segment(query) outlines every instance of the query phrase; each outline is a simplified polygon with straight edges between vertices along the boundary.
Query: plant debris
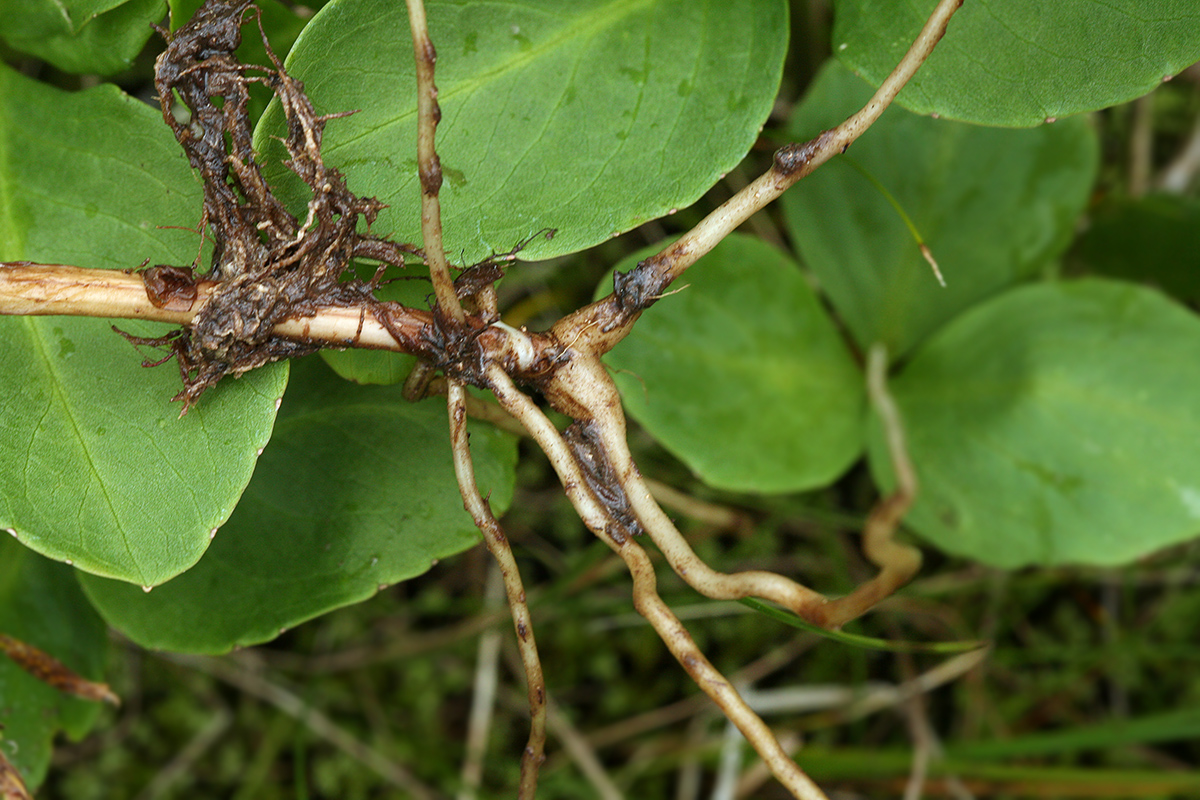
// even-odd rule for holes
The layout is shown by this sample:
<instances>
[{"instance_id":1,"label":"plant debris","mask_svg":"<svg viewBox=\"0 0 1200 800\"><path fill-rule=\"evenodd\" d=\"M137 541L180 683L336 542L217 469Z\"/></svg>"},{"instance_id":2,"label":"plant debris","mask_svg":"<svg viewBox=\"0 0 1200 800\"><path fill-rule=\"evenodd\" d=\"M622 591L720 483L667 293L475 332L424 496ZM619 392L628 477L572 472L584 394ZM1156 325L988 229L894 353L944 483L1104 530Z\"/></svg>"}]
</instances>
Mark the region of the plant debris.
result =
<instances>
[{"instance_id":1,"label":"plant debris","mask_svg":"<svg viewBox=\"0 0 1200 800\"><path fill-rule=\"evenodd\" d=\"M169 45L157 59L155 82L164 118L205 184L201 231L210 231L214 244L211 268L201 277L185 267L154 266L144 273L149 298L157 304L195 296L195 282L206 279L217 284L189 327L151 342L170 347L178 362L185 388L174 398L183 402L185 411L224 376L239 374L274 361L316 351L318 346L273 335L273 327L286 319L313 315L321 307L341 306L378 307L373 290L387 265L403 266L405 254L423 255L418 247L358 232L359 217L369 226L385 206L374 198L353 195L339 171L322 163L321 144L325 122L347 114L317 115L300 82L289 76L263 36L271 67L242 65L235 56L247 10L258 11L249 0L209 0L174 36L161 30ZM290 157L283 163L312 190L304 221L292 215L267 184L252 146L248 85L256 81L273 89L289 123L284 143ZM352 257L376 260L382 264L371 282L345 277ZM191 115L176 107L180 99Z\"/></svg>"},{"instance_id":2,"label":"plant debris","mask_svg":"<svg viewBox=\"0 0 1200 800\"><path fill-rule=\"evenodd\" d=\"M4 633L0 633L0 652L11 660L19 667L40 681L61 692L89 700L107 702L115 706L120 704L119 698L106 684L87 680L44 651Z\"/></svg>"}]
</instances>

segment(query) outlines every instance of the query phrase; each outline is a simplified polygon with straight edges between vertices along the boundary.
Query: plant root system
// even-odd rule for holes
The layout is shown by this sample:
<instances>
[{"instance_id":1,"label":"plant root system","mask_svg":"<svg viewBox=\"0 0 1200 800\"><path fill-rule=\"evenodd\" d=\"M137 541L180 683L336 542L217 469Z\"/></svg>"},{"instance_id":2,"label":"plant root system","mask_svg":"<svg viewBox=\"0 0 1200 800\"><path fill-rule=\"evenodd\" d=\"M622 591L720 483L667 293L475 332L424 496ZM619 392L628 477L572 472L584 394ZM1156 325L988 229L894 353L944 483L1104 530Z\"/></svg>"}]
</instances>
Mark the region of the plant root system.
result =
<instances>
[{"instance_id":1,"label":"plant root system","mask_svg":"<svg viewBox=\"0 0 1200 800\"><path fill-rule=\"evenodd\" d=\"M313 315L320 306L374 306L373 282L344 278L353 257L374 259L384 265L404 266L405 254L422 255L419 248L358 232L360 216L370 226L383 206L377 199L358 197L349 190L340 171L325 166L320 153L323 129L330 116L318 116L299 82L289 76L263 36L271 66L249 68L234 57L250 0L220 0L208 3L172 37L157 61L155 82L164 117L204 184L203 229L210 231L214 243L211 267L204 277L216 286L183 334L170 340L185 385L178 397L186 409L225 375L236 375L274 361L315 351L319 346L275 335L274 326L286 319ZM267 184L252 146L248 85L254 81L271 87L282 106L288 123L284 144L290 157L284 164L308 186L311 194L303 221L292 215ZM158 305L196 297L193 269L156 265L144 274L149 297Z\"/></svg>"},{"instance_id":2,"label":"plant root system","mask_svg":"<svg viewBox=\"0 0 1200 800\"><path fill-rule=\"evenodd\" d=\"M10 313L88 313L115 317L113 304L128 303L130 316L183 322L183 331L140 343L169 347L180 365L185 410L221 378L328 345L385 347L417 356L419 364L405 387L405 397L416 399L439 390L446 392L456 472L462 497L503 574L528 685L532 726L522 765L520 797L532 798L544 747L547 700L524 591L506 537L475 484L464 421L473 402L464 384L487 388L498 398L504 425L519 424L545 452L576 512L590 530L625 561L633 578L633 601L687 672L742 732L780 782L797 798L816 800L826 797L799 768L724 676L716 670L657 592L655 570L643 543L650 539L683 580L710 599L767 598L817 625L836 626L864 612L909 579L919 566L919 554L891 537L916 490L897 415L883 383L887 359L873 353L870 392L888 431L900 486L871 516L866 537L867 554L881 574L847 597L834 601L782 575L760 571L723 574L704 564L656 502L629 452L620 397L600 358L627 334L642 312L665 294L670 284L732 230L863 133L929 55L961 0L941 0L903 61L862 111L810 142L786 146L777 153L771 168L670 246L615 280L616 292L565 317L543 333L518 330L500 322L494 285L520 246L452 276L442 247L439 197L441 172L433 141L440 115L434 78L436 52L428 34L422 0L408 0L418 87L418 162L422 191L422 248L359 232L360 219L369 227L383 206L376 199L354 196L340 173L322 162L321 139L328 116L318 116L299 82L290 77L267 45L270 66L245 67L234 56L248 12L257 11L248 0L209 0L175 36L157 62L156 82L164 117L205 185L201 230L214 239L210 269L155 265L141 274L144 297L130 297L131 274L103 277L95 305L74 294L75 311L56 300L55 282L86 280L82 269L26 264L0 272L0 312ZM287 117L286 164L311 191L303 221L286 208L267 185L252 147L247 85L256 81L272 88ZM377 300L372 292L387 265L402 267L410 255L428 264L437 302L432 312ZM573 422L561 432L520 386L536 391ZM382 265L371 282L346 277L352 258L370 259ZM6 285L22 298L5 304Z\"/></svg>"}]
</instances>

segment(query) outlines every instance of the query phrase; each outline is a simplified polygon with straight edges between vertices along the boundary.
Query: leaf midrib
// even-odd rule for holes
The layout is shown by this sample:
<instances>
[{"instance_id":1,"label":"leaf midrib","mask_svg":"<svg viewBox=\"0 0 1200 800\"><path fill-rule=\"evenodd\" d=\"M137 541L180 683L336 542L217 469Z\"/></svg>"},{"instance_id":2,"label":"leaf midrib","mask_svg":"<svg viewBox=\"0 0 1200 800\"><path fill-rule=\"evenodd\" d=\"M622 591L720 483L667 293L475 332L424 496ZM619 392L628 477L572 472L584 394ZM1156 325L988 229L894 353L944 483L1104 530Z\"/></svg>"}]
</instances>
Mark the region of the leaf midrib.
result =
<instances>
[{"instance_id":1,"label":"leaf midrib","mask_svg":"<svg viewBox=\"0 0 1200 800\"><path fill-rule=\"evenodd\" d=\"M512 53L489 71L479 71L474 78L458 80L446 89L439 86L439 96L442 101L455 98L461 94L475 92L485 85L511 72L515 72L543 55L579 38L592 38L601 30L614 26L644 7L653 5L657 0L613 0L609 5L594 8L590 14L573 17L573 22L560 29L558 33L542 40L527 51ZM376 125L364 127L357 134L329 144L326 153L333 153L362 139L376 134L381 130L408 120L416 116L416 102L406 112L382 120Z\"/></svg>"}]
</instances>

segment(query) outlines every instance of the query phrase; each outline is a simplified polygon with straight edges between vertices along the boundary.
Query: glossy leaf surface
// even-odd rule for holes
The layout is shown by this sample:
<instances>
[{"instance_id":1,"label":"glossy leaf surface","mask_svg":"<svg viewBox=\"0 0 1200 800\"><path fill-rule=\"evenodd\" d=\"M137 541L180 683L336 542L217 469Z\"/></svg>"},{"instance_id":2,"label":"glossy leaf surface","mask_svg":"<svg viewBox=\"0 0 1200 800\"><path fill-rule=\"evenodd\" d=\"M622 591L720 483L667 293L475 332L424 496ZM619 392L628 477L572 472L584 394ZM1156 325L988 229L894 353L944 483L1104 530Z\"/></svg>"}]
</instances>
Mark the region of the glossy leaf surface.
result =
<instances>
[{"instance_id":1,"label":"glossy leaf surface","mask_svg":"<svg viewBox=\"0 0 1200 800\"><path fill-rule=\"evenodd\" d=\"M163 21L168 4L163 0L0 0L0 37L12 48L45 60L67 72L110 74L128 69L153 33L151 25Z\"/></svg>"},{"instance_id":2,"label":"glossy leaf surface","mask_svg":"<svg viewBox=\"0 0 1200 800\"><path fill-rule=\"evenodd\" d=\"M942 549L1000 567L1066 564L1120 564L1195 535L1200 526L1200 409L1195 401L1200 389L1200 319L1156 292L1124 283L1092 280L1025 287L1011 291L960 317L919 350L891 387L902 414L921 491L905 523ZM870 446L870 467L886 488L892 485L887 455L875 425Z\"/></svg>"},{"instance_id":3,"label":"glossy leaf surface","mask_svg":"<svg viewBox=\"0 0 1200 800\"><path fill-rule=\"evenodd\" d=\"M578 250L693 202L747 152L773 105L789 36L786 4L778 0L535 0L499 4L471 0L427 2L431 38L438 49L437 82L442 113L437 145L445 180L441 192L447 251L454 262L472 263L494 252L506 252L544 227L559 230L553 240L532 242L523 255L533 260ZM390 0L333 0L304 30L287 59L288 70L303 81L319 113L361 110L326 127L324 152L327 162L344 170L355 193L377 196L391 206L374 227L402 241L420 242L419 191L415 158L416 107L412 43L405 6ZM281 111L273 105L255 134L269 168L281 173L282 148L267 137L281 129ZM292 201L300 208L306 198L295 180Z\"/></svg>"},{"instance_id":4,"label":"glossy leaf surface","mask_svg":"<svg viewBox=\"0 0 1200 800\"><path fill-rule=\"evenodd\" d=\"M274 435L238 508L196 568L147 594L130 585L81 574L86 594L109 623L144 647L213 654L275 638L281 631L330 610L364 600L386 586L427 571L435 561L474 546L480 539L458 493L450 456L445 400L433 399L414 405L402 400L399 387L356 387L337 379L318 361L298 362ZM500 514L512 498L516 450L513 438L485 425L472 426L471 443L479 486Z\"/></svg>"},{"instance_id":5,"label":"glossy leaf surface","mask_svg":"<svg viewBox=\"0 0 1200 800\"><path fill-rule=\"evenodd\" d=\"M0 630L45 651L87 678L102 679L106 663L107 632L101 618L92 610L79 588L70 567L45 559L7 536L0 537ZM62 730L76 740L88 731L98 716L99 704L70 697L42 683L0 654L0 747L32 790L41 782L49 765L53 737Z\"/></svg>"},{"instance_id":6,"label":"glossy leaf surface","mask_svg":"<svg viewBox=\"0 0 1200 800\"><path fill-rule=\"evenodd\" d=\"M864 391L862 376L834 325L813 294L794 261L765 242L733 233L693 266L679 282L687 287L660 300L639 319L631 334L607 356L628 413L709 485L730 490L769 492L795 491L825 485L840 475L862 452ZM616 270L626 271L651 252L642 252L621 263Z\"/></svg>"},{"instance_id":7,"label":"glossy leaf surface","mask_svg":"<svg viewBox=\"0 0 1200 800\"><path fill-rule=\"evenodd\" d=\"M170 399L180 388L178 371L171 365L144 370L141 355L102 319L27 317L0 319L0 528L14 529L22 542L46 556L72 562L81 569L145 585L160 583L193 565L207 547L210 531L225 521L250 477L258 451L269 438L277 401L286 383L286 365L278 365L220 385L183 419ZM73 94L63 93L0 68L1 146L9 156L0 163L0 178L6 187L0 211L0 258L110 268L135 268L142 262L188 265L197 255L196 234L158 228L162 225L194 225L202 208L200 188L158 112L108 86ZM162 335L166 326L127 322L120 327L138 335Z\"/></svg>"},{"instance_id":8,"label":"glossy leaf surface","mask_svg":"<svg viewBox=\"0 0 1200 800\"><path fill-rule=\"evenodd\" d=\"M1033 130L1000 130L925 118L892 106L852 148L797 184L781 201L797 249L861 347L881 340L895 359L961 311L1012 284L1039 273L1067 247L1094 181L1098 151L1095 134L1085 120L1075 119ZM801 141L839 123L869 100L871 89L835 62L829 62L793 115L791 131ZM866 175L879 182L909 216L937 259L947 283L940 286L899 213Z\"/></svg>"},{"instance_id":9,"label":"glossy leaf surface","mask_svg":"<svg viewBox=\"0 0 1200 800\"><path fill-rule=\"evenodd\" d=\"M1191 0L974 0L964 3L932 55L898 97L898 102L916 112L991 125L1025 126L1122 103L1146 93L1200 59L1200 6ZM836 0L833 49L840 59L877 87L898 63L936 5L936 0L903 3L892 0Z\"/></svg>"}]
</instances>

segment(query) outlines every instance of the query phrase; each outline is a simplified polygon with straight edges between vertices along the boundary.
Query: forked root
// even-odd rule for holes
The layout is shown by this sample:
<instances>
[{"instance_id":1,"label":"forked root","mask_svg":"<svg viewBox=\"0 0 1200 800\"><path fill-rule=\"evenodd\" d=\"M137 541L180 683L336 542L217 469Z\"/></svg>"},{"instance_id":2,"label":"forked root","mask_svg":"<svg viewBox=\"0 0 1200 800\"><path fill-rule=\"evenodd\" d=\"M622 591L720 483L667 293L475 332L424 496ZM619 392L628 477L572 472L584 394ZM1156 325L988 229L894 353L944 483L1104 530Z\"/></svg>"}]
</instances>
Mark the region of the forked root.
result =
<instances>
[{"instance_id":1,"label":"forked root","mask_svg":"<svg viewBox=\"0 0 1200 800\"><path fill-rule=\"evenodd\" d=\"M591 457L608 462L607 472L619 483L626 501L641 527L661 550L674 571L692 587L709 598L726 600L756 597L775 602L813 624L828 628L837 627L865 612L912 578L921 565L920 551L894 541L893 532L915 496L916 481L905 451L899 416L886 391L886 354L873 351L868 378L870 393L884 422L899 483L896 493L882 500L871 514L865 528L864 547L868 558L882 569L878 575L847 596L833 600L780 574L764 571L748 571L729 574L715 571L696 555L682 534L653 498L628 449L624 417L613 382L598 358L576 353L550 379L546 392L551 401L566 405L565 397L573 401L572 416L586 423L596 444Z\"/></svg>"},{"instance_id":2,"label":"forked root","mask_svg":"<svg viewBox=\"0 0 1200 800\"><path fill-rule=\"evenodd\" d=\"M772 773L799 800L827 800L826 796L785 752L764 722L745 702L727 679L707 660L683 625L657 593L655 571L647 553L629 534L627 522L614 516L608 509L612 499L598 497L589 486L588 470L579 464L579 451L571 447L542 411L520 391L501 368L494 366L487 372L492 389L504 409L519 419L547 455L576 511L588 527L624 560L633 578L635 609L647 619L678 661L701 688L738 728L763 759Z\"/></svg>"}]
</instances>

